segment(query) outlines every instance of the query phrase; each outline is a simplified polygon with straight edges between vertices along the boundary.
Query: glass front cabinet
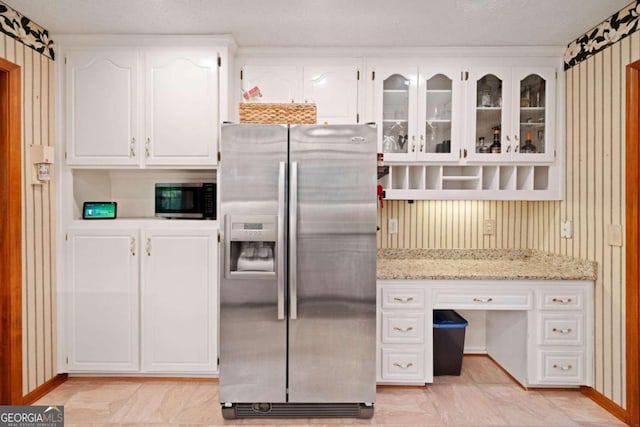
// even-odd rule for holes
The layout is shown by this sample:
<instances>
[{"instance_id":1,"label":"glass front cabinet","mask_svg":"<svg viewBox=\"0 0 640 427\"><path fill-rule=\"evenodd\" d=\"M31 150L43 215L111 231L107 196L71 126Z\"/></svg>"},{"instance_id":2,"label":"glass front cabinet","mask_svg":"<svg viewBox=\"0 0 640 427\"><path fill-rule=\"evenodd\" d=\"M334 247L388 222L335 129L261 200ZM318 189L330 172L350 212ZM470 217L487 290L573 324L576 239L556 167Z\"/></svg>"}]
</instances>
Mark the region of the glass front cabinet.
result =
<instances>
[{"instance_id":1,"label":"glass front cabinet","mask_svg":"<svg viewBox=\"0 0 640 427\"><path fill-rule=\"evenodd\" d=\"M555 152L554 140L555 130L554 124L555 110L555 70L551 68L493 68L473 69L464 77L467 81L467 121L466 146L462 156L471 162L550 162L554 160Z\"/></svg>"},{"instance_id":2,"label":"glass front cabinet","mask_svg":"<svg viewBox=\"0 0 640 427\"><path fill-rule=\"evenodd\" d=\"M385 161L393 162L436 161L456 161L459 157L460 132L462 128L460 110L461 86L460 71L423 68L377 69L372 77L374 81L375 122L378 123L379 151L383 153Z\"/></svg>"}]
</instances>

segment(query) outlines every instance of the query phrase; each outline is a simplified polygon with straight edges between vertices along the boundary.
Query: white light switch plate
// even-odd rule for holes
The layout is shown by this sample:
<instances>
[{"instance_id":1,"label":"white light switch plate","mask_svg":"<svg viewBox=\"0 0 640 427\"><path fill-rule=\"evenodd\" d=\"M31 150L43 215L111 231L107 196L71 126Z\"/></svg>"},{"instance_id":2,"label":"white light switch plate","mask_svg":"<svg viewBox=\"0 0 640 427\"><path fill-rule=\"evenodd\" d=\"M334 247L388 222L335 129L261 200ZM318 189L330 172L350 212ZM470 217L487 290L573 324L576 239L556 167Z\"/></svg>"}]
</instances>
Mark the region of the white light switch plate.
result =
<instances>
[{"instance_id":1,"label":"white light switch plate","mask_svg":"<svg viewBox=\"0 0 640 427\"><path fill-rule=\"evenodd\" d=\"M572 238L572 222L570 221L565 221L561 223L561 237L564 238Z\"/></svg>"},{"instance_id":2,"label":"white light switch plate","mask_svg":"<svg viewBox=\"0 0 640 427\"><path fill-rule=\"evenodd\" d=\"M398 232L398 224L397 219L389 219L388 222L388 233L391 234L397 234Z\"/></svg>"},{"instance_id":3,"label":"white light switch plate","mask_svg":"<svg viewBox=\"0 0 640 427\"><path fill-rule=\"evenodd\" d=\"M609 224L607 227L607 244L611 246L623 246L622 226L614 224Z\"/></svg>"}]
</instances>

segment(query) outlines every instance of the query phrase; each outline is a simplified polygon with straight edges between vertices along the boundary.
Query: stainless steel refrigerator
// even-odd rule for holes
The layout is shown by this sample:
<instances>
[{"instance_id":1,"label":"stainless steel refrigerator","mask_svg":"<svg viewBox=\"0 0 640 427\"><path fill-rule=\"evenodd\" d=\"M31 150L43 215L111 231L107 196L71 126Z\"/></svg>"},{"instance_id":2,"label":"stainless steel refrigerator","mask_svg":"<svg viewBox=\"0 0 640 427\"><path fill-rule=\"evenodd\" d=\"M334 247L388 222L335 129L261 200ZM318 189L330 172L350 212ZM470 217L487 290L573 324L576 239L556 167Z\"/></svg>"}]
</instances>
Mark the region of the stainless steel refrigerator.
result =
<instances>
[{"instance_id":1,"label":"stainless steel refrigerator","mask_svg":"<svg viewBox=\"0 0 640 427\"><path fill-rule=\"evenodd\" d=\"M298 125L224 124L222 128L220 173L218 182L223 223L220 292L220 401L224 417L372 417L375 399L376 261L376 132L372 125Z\"/></svg>"}]
</instances>

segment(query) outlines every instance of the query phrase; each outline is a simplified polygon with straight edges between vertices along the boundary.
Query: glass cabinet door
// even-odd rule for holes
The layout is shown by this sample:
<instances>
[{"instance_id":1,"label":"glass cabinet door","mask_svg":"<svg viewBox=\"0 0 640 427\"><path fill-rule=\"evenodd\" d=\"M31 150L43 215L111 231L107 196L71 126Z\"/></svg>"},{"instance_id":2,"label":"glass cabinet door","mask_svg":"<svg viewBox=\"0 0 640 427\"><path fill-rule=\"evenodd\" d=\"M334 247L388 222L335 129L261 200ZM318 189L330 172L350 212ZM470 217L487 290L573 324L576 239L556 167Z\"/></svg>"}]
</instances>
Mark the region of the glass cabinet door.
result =
<instances>
[{"instance_id":1,"label":"glass cabinet door","mask_svg":"<svg viewBox=\"0 0 640 427\"><path fill-rule=\"evenodd\" d=\"M551 93L555 93L555 71L551 69L515 69L514 74L514 94L516 105L514 105L514 137L516 141L514 148L514 155L522 159L539 160L553 160L554 121L552 112L554 103Z\"/></svg>"},{"instance_id":2,"label":"glass cabinet door","mask_svg":"<svg viewBox=\"0 0 640 427\"><path fill-rule=\"evenodd\" d=\"M509 106L510 100L507 96L510 92L510 69L497 69L484 72L471 73L469 78L470 82L471 100L473 106L470 110L469 120L470 124L470 134L466 143L467 157L478 161L492 161L501 160L508 156L511 149L510 124Z\"/></svg>"},{"instance_id":3,"label":"glass cabinet door","mask_svg":"<svg viewBox=\"0 0 640 427\"><path fill-rule=\"evenodd\" d=\"M476 125L475 152L479 154L501 154L502 148L502 101L503 81L493 74L489 74L481 78L478 82L477 86L476 117Z\"/></svg>"},{"instance_id":4,"label":"glass cabinet door","mask_svg":"<svg viewBox=\"0 0 640 427\"><path fill-rule=\"evenodd\" d=\"M382 102L382 153L408 153L410 149L409 136L410 100L410 94L411 84L410 79L400 74L393 74L383 79Z\"/></svg>"},{"instance_id":5,"label":"glass cabinet door","mask_svg":"<svg viewBox=\"0 0 640 427\"><path fill-rule=\"evenodd\" d=\"M427 115L425 125L425 144L424 151L428 153L451 153L451 130L452 96L452 80L440 73L426 81L426 109Z\"/></svg>"},{"instance_id":6,"label":"glass cabinet door","mask_svg":"<svg viewBox=\"0 0 640 427\"><path fill-rule=\"evenodd\" d=\"M418 155L420 159L425 161L438 159L442 160L446 159L455 160L459 159L458 138L461 122L458 118L460 87L460 70L429 69L421 67L419 83L419 109L418 113L419 139Z\"/></svg>"}]
</instances>

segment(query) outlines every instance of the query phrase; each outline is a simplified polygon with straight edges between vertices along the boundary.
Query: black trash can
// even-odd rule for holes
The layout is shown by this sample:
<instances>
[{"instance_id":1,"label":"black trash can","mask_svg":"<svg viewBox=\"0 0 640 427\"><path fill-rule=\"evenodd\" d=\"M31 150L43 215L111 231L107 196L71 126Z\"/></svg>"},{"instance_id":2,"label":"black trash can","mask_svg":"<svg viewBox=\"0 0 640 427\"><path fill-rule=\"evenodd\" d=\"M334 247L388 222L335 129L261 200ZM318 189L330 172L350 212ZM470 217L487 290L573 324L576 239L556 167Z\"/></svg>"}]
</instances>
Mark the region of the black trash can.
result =
<instances>
[{"instance_id":1,"label":"black trash can","mask_svg":"<svg viewBox=\"0 0 640 427\"><path fill-rule=\"evenodd\" d=\"M464 344L465 330L468 322L456 312L453 310L433 310L433 345L434 375L460 375L461 371Z\"/></svg>"}]
</instances>

